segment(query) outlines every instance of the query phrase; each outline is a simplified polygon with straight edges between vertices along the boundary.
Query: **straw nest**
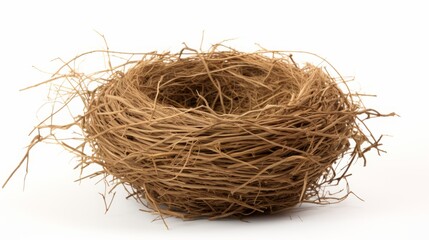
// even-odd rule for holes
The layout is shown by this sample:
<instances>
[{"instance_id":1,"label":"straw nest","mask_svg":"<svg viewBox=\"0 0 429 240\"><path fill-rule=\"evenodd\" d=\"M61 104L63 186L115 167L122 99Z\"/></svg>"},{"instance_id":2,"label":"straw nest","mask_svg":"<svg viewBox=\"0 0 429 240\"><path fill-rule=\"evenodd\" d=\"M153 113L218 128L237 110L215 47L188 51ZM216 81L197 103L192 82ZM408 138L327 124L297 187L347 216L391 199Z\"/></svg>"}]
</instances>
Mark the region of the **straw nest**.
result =
<instances>
[{"instance_id":1,"label":"straw nest","mask_svg":"<svg viewBox=\"0 0 429 240\"><path fill-rule=\"evenodd\" d=\"M219 51L217 45L209 51L201 52L186 48L178 53L148 53L125 72L112 71L109 78L92 90L75 88L75 96L79 96L85 104L84 113L72 124L62 126L78 125L83 131L83 143L77 147L66 146L82 157L80 165L85 166L95 163L102 166L102 170L91 175L113 176L113 182L131 187L130 194L155 212L164 215L190 219L203 217L217 218L283 211L303 202L326 203L333 198L323 189L346 178L350 164L370 149L378 147L379 143L362 124L361 115L368 117L381 116L378 112L364 108L347 89L346 83L340 78L331 77L324 69L310 64L297 65L289 53L266 51L244 53L228 48ZM349 154L341 171L336 173L337 163L345 154ZM89 79L75 73L66 78ZM83 146L90 146L90 153L84 153ZM82 87L85 79L74 85ZM60 128L55 125L50 125L51 130Z\"/></svg>"}]
</instances>

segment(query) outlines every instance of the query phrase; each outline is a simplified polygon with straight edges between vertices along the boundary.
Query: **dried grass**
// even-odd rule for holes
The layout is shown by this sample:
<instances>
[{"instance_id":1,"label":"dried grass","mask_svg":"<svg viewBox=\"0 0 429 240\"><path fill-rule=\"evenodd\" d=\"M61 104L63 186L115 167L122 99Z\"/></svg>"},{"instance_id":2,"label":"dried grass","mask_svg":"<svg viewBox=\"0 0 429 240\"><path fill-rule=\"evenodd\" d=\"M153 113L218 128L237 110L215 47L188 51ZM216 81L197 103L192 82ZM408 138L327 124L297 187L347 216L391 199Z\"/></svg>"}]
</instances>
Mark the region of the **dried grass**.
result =
<instances>
[{"instance_id":1,"label":"dried grass","mask_svg":"<svg viewBox=\"0 0 429 240\"><path fill-rule=\"evenodd\" d=\"M211 219L283 211L304 202L318 203L322 204L342 200L351 193L347 187L346 192L330 195L324 188L346 181L351 164L357 159L365 157L365 153L372 149L378 149L381 137L376 139L366 127L364 120L376 117L385 116L372 109L364 108L358 96L350 92L345 81L339 76L335 78L329 75L326 69L309 64L297 65L289 52L263 50L246 54L221 45L214 45L208 52L197 51L186 47L179 53L142 53L138 61L127 60L113 68L110 60L108 69L90 74L77 73L71 64L83 56L97 52L91 52L80 55L68 62L46 83L62 79L69 85L58 88L64 100L61 107L35 128L40 131L46 127L50 133L44 137L38 133L29 147L29 152L36 143L53 139L80 157L79 166L83 169L92 164L101 165L103 169L87 176L113 177L114 187L121 184L131 187L131 195L161 216L176 216L184 219L207 218ZM77 99L81 100L85 107L82 113L74 116L74 121L67 124L54 124L53 117L61 111L65 111L69 102ZM69 130L77 125L82 132L81 142L73 146L55 137L59 130ZM107 55L136 56L136 54L104 51ZM342 159L344 167L338 170L338 162ZM20 165L29 159L27 153ZM70 70L67 74L61 73L65 68Z\"/></svg>"}]
</instances>

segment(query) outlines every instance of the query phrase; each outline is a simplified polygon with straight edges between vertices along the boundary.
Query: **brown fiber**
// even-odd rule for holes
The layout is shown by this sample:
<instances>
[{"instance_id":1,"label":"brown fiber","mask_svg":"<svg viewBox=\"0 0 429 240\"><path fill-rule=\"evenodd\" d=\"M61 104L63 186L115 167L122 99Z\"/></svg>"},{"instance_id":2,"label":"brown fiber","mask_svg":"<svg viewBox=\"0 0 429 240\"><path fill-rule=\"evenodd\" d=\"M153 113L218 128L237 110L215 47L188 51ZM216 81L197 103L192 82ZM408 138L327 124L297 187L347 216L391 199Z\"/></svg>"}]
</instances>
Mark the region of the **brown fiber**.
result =
<instances>
[{"instance_id":1,"label":"brown fiber","mask_svg":"<svg viewBox=\"0 0 429 240\"><path fill-rule=\"evenodd\" d=\"M71 66L76 60L89 53L79 56L66 63L48 82L65 79L69 87L61 86L58 92L64 95L64 106L73 100L80 99L84 105L83 113L73 116L75 121L68 124L56 124L50 121L59 111L66 111L64 107L50 115L46 122L35 128L39 131L47 127L51 134L45 136L37 135L28 150L39 142L53 139L79 156L82 169L95 163L103 169L88 176L113 177L114 186L122 184L131 189L129 194L161 216L176 216L184 219L205 218L217 218L283 211L304 202L327 203L345 198L350 192L347 185L344 193L330 194L326 188L346 181L351 164L371 149L378 149L380 139L374 137L363 122L369 118L384 116L374 110L364 108L357 95L350 92L345 81L334 71L338 77L333 77L323 68L308 64L297 64L288 52L262 50L246 54L221 45L215 45L207 52L198 51L185 47L180 53L143 53L138 61L124 60L126 62L113 68L109 60L109 69L90 74L77 73ZM55 138L58 131L70 129L77 126L83 131L80 144L71 145ZM103 51L108 55L133 56L137 54ZM70 73L64 74L60 72L69 67Z\"/></svg>"}]
</instances>

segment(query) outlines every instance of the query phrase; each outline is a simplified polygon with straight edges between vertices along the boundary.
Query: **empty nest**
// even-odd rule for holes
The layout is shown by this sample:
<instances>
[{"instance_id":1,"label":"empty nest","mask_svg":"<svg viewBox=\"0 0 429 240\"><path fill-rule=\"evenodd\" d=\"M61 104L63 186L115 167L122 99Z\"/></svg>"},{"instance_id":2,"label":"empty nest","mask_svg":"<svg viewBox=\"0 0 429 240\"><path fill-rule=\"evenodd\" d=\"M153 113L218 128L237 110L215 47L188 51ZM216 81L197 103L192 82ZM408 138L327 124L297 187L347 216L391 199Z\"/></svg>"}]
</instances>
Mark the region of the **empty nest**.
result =
<instances>
[{"instance_id":1,"label":"empty nest","mask_svg":"<svg viewBox=\"0 0 429 240\"><path fill-rule=\"evenodd\" d=\"M74 70L63 75L59 70L49 82L64 79L73 86L68 88L68 99L80 99L84 105L83 113L74 116L74 122L59 125L45 121L35 129L49 128L51 134L45 136L37 135L28 150L36 143L54 139L55 132L78 126L82 133L81 143L72 146L56 139L56 141L79 156L79 165L83 168L93 164L101 165L102 169L88 176L110 177L115 186L122 184L128 187L131 196L162 216L176 216L184 219L207 218L218 218L284 211L302 202L327 203L333 199L342 200L350 191L337 195L330 195L326 188L347 179L350 164L371 149L378 148L380 139L375 139L364 123L365 118L384 116L374 110L364 108L359 99L348 90L346 82L340 77L332 77L324 68L308 64L298 65L288 52L262 50L250 53L242 52L216 44L208 52L197 51L186 47L178 53L145 53L136 61L131 61L91 74L78 73ZM83 54L64 64L63 69L67 68ZM122 55L126 53L103 51L110 55ZM343 159L343 166L338 171L339 159ZM48 120L58 113L54 111Z\"/></svg>"}]
</instances>

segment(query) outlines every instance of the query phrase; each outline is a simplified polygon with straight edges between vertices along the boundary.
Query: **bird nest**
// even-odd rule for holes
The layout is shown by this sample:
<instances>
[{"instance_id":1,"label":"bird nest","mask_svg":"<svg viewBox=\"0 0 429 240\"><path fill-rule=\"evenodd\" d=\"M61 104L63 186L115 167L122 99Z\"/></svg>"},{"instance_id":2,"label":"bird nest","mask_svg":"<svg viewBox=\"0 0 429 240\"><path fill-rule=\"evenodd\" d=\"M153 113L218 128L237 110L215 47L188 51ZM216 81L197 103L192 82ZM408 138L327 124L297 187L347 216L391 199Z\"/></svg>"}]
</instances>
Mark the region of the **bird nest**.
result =
<instances>
[{"instance_id":1,"label":"bird nest","mask_svg":"<svg viewBox=\"0 0 429 240\"><path fill-rule=\"evenodd\" d=\"M324 189L346 179L350 165L368 151L379 146L379 142L363 124L364 119L383 116L374 110L364 108L360 101L349 91L346 83L340 76L332 77L325 68L309 64L297 64L289 52L263 50L250 53L242 52L216 44L208 52L197 51L186 47L178 53L145 53L136 61L128 61L115 67L110 64L108 69L91 74L78 73L74 70L65 74L58 71L49 82L63 79L73 87L67 87L67 99L77 99L83 103L84 109L71 123L57 124L46 121L35 129L48 128L52 134L45 136L37 135L30 146L29 151L36 143L55 138L55 132L76 127L81 131L80 143L73 146L57 140L62 145L79 156L79 165L83 168L95 164L103 169L88 176L110 177L115 186L123 184L131 190L130 194L156 213L188 219L201 218L217 218L283 211L303 202L326 203L333 199L341 200L349 194L349 190L342 194L332 196ZM63 69L67 68L83 54L64 64ZM108 55L123 55L128 53L104 51ZM344 161L341 170L336 170L340 159ZM60 111L55 111L48 119L52 119Z\"/></svg>"}]
</instances>

